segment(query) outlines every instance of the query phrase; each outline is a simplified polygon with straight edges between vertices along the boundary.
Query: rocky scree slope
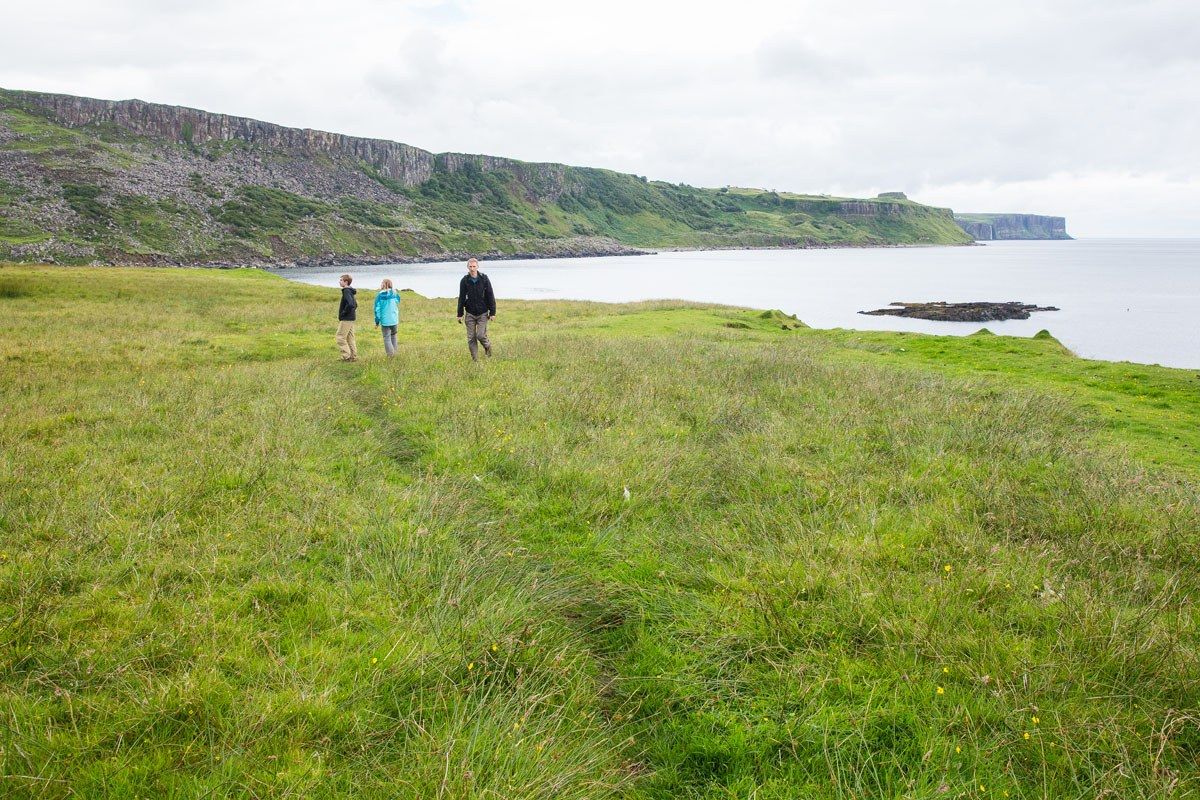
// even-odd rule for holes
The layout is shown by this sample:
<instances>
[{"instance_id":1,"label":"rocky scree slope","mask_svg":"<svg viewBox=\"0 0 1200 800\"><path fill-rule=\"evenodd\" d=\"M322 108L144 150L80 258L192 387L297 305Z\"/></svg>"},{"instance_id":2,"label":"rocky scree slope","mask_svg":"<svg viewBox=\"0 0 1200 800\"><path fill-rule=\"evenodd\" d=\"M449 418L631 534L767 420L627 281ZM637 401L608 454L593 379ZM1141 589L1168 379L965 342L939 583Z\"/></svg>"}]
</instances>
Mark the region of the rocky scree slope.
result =
<instances>
[{"instance_id":1,"label":"rocky scree slope","mask_svg":"<svg viewBox=\"0 0 1200 800\"><path fill-rule=\"evenodd\" d=\"M971 241L948 210L920 205L900 196L856 200L737 188L705 189L653 181L614 171L455 153L436 154L406 144L282 126L250 119L134 100L116 101L0 89L0 261L274 266L370 263L442 258L593 255L637 252L640 247L793 247L964 244Z\"/></svg>"}]
</instances>

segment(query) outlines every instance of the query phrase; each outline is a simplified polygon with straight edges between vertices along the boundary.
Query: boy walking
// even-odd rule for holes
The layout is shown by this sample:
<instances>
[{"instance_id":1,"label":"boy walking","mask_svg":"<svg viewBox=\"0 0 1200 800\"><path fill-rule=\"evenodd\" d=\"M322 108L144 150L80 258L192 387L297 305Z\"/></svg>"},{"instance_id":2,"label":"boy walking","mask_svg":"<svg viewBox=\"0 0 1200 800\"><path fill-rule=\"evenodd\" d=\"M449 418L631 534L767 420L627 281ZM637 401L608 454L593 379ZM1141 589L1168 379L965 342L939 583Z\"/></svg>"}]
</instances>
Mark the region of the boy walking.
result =
<instances>
[{"instance_id":1,"label":"boy walking","mask_svg":"<svg viewBox=\"0 0 1200 800\"><path fill-rule=\"evenodd\" d=\"M477 349L479 344L483 346L486 356L491 357L491 344L487 334L488 322L496 316L496 306L494 294L490 281L487 275L479 271L477 259L470 258L467 265L468 272L460 281L457 312L458 321L465 324L469 350L473 360L478 361Z\"/></svg>"},{"instance_id":2,"label":"boy walking","mask_svg":"<svg viewBox=\"0 0 1200 800\"><path fill-rule=\"evenodd\" d=\"M343 274L339 280L342 294L338 314L339 323L336 336L336 341L341 352L341 360L353 362L357 360L357 352L354 331L357 307L356 290L351 288L352 278L349 274Z\"/></svg>"}]
</instances>

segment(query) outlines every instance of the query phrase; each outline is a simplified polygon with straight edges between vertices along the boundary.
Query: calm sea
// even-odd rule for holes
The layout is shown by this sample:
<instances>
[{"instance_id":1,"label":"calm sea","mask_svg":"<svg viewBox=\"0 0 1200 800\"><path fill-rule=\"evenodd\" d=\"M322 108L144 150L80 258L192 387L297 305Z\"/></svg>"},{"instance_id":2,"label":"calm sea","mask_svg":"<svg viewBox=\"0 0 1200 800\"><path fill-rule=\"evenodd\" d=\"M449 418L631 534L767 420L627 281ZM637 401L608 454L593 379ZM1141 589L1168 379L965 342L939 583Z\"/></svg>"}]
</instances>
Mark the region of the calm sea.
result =
<instances>
[{"instance_id":1,"label":"calm sea","mask_svg":"<svg viewBox=\"0 0 1200 800\"><path fill-rule=\"evenodd\" d=\"M971 334L984 325L863 316L856 312L883 307L893 301L1018 301L1059 307L1061 311L1036 313L1029 319L985 324L998 335L1029 336L1044 328L1081 356L1200 369L1200 239L1095 239L1071 241L1004 241L969 247L666 252L648 256L484 262L482 269L492 278L501 307L505 298L565 298L615 302L671 298L782 310L815 327L897 330L959 335ZM457 263L368 266L349 269L361 289L375 289L383 276L430 297L454 297L464 265ZM332 287L344 269L305 269L285 270L287 278Z\"/></svg>"}]
</instances>

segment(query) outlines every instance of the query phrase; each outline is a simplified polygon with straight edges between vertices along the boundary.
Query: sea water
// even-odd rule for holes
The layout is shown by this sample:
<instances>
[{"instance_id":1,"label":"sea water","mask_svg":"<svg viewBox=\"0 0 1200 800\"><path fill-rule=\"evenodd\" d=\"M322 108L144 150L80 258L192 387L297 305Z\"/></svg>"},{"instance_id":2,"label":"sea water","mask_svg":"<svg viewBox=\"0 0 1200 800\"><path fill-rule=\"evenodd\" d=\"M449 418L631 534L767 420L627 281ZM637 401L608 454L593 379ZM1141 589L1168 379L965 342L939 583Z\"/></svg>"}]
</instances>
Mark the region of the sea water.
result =
<instances>
[{"instance_id":1,"label":"sea water","mask_svg":"<svg viewBox=\"0 0 1200 800\"><path fill-rule=\"evenodd\" d=\"M616 302L670 298L781 310L815 326L967 335L985 327L999 335L1030 336L1044 328L1082 357L1200 368L1200 239L1094 238L1069 241L1001 241L963 247L687 251L628 257L484 261L481 268L492 278L502 316L504 300L560 298ZM454 298L465 264L454 262L335 268L296 268L282 273L297 281L334 287L341 273L351 272L359 289L375 289L384 276L425 296ZM1055 312L1034 313L1030 319L982 323L957 323L862 315L856 312L886 307L891 301L1011 301L1061 308Z\"/></svg>"}]
</instances>

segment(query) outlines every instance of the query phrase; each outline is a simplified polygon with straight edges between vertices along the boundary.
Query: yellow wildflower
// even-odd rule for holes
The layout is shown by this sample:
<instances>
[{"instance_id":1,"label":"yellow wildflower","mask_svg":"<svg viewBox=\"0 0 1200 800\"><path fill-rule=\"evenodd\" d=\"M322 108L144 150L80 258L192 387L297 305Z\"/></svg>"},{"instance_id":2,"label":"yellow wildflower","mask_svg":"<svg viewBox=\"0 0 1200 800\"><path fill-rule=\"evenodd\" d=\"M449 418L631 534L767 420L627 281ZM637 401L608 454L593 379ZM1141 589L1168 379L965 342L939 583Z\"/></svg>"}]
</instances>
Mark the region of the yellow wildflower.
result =
<instances>
[{"instance_id":1,"label":"yellow wildflower","mask_svg":"<svg viewBox=\"0 0 1200 800\"><path fill-rule=\"evenodd\" d=\"M955 752L957 753L961 753L961 748L960 746L956 746L955 748Z\"/></svg>"},{"instance_id":2,"label":"yellow wildflower","mask_svg":"<svg viewBox=\"0 0 1200 800\"><path fill-rule=\"evenodd\" d=\"M945 691L943 687L941 686L937 686L936 691L937 695L944 695Z\"/></svg>"},{"instance_id":3,"label":"yellow wildflower","mask_svg":"<svg viewBox=\"0 0 1200 800\"><path fill-rule=\"evenodd\" d=\"M1040 723L1040 719L1037 715L1031 717L1033 724L1035 724L1036 725Z\"/></svg>"},{"instance_id":4,"label":"yellow wildflower","mask_svg":"<svg viewBox=\"0 0 1200 800\"><path fill-rule=\"evenodd\" d=\"M371 662L373 665L378 663L378 658L376 657L372 657Z\"/></svg>"},{"instance_id":5,"label":"yellow wildflower","mask_svg":"<svg viewBox=\"0 0 1200 800\"><path fill-rule=\"evenodd\" d=\"M470 662L467 667L468 671L469 671L473 670L474 666L474 662Z\"/></svg>"},{"instance_id":6,"label":"yellow wildflower","mask_svg":"<svg viewBox=\"0 0 1200 800\"><path fill-rule=\"evenodd\" d=\"M948 574L952 571L952 567L950 564L946 564L943 568L944 572Z\"/></svg>"},{"instance_id":7,"label":"yellow wildflower","mask_svg":"<svg viewBox=\"0 0 1200 800\"><path fill-rule=\"evenodd\" d=\"M1027 731L1023 733L1023 737L1025 740L1029 740L1031 738L1031 734Z\"/></svg>"}]
</instances>

